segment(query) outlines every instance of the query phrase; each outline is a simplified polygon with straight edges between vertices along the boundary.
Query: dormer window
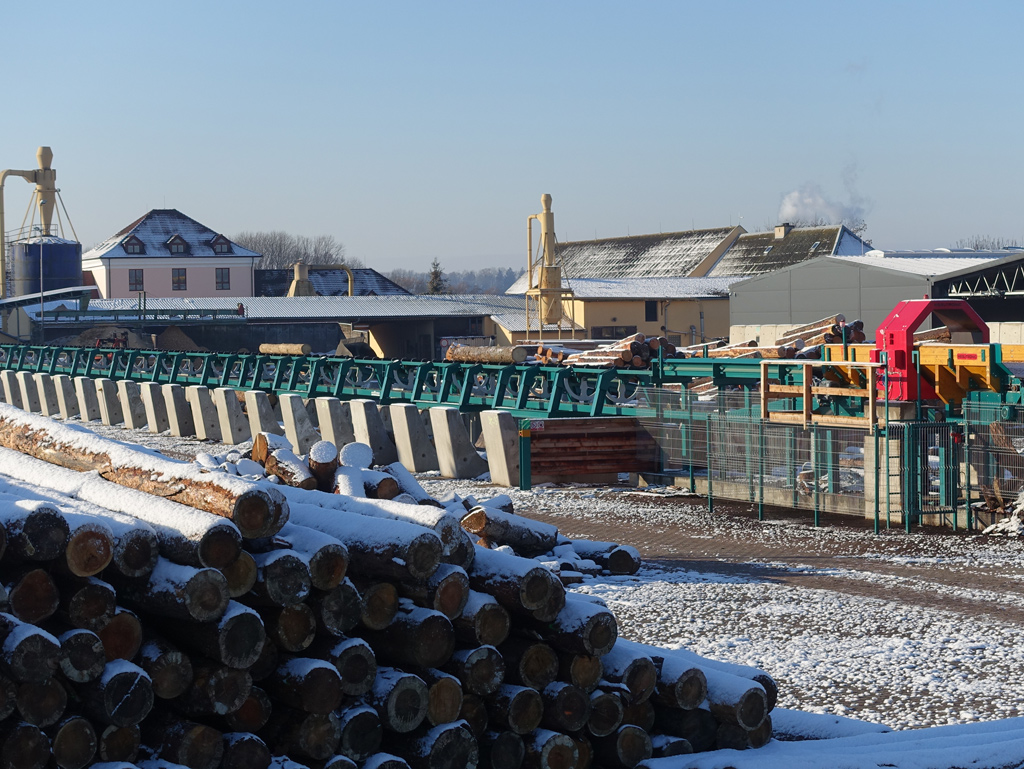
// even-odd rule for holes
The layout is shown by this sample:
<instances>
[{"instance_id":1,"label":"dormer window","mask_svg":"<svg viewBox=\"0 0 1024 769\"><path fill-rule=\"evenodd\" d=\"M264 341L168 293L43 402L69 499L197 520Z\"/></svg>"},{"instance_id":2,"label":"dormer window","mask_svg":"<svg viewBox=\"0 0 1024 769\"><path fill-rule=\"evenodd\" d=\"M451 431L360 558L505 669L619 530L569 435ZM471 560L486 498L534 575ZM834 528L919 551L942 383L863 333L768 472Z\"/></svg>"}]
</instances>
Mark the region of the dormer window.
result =
<instances>
[{"instance_id":1,"label":"dormer window","mask_svg":"<svg viewBox=\"0 0 1024 769\"><path fill-rule=\"evenodd\" d=\"M233 253L230 241L222 235L217 235L211 242L212 249L215 254L229 254Z\"/></svg>"},{"instance_id":2,"label":"dormer window","mask_svg":"<svg viewBox=\"0 0 1024 769\"><path fill-rule=\"evenodd\" d=\"M820 243L820 241L816 241L818 242L814 242L810 249L810 251L814 251L815 250L819 247Z\"/></svg>"},{"instance_id":3,"label":"dormer window","mask_svg":"<svg viewBox=\"0 0 1024 769\"><path fill-rule=\"evenodd\" d=\"M172 254L185 254L189 252L189 247L187 242L179 235L173 235L167 242L168 251Z\"/></svg>"},{"instance_id":4,"label":"dormer window","mask_svg":"<svg viewBox=\"0 0 1024 769\"><path fill-rule=\"evenodd\" d=\"M126 254L132 254L136 255L145 253L144 243L135 236L132 236L123 242L123 247Z\"/></svg>"},{"instance_id":5,"label":"dormer window","mask_svg":"<svg viewBox=\"0 0 1024 769\"><path fill-rule=\"evenodd\" d=\"M767 255L772 251L773 247L774 246L770 246L766 247L763 253L763 255Z\"/></svg>"}]
</instances>

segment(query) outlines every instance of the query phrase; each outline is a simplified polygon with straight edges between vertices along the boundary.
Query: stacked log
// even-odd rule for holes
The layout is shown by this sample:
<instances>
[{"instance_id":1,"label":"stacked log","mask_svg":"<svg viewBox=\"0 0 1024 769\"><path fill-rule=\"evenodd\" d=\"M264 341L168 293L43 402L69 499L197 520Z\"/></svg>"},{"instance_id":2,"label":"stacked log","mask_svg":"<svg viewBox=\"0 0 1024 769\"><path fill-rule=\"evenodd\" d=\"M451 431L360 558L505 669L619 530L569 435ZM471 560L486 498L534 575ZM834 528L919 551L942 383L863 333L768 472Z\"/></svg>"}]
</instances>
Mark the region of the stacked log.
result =
<instances>
[{"instance_id":1,"label":"stacked log","mask_svg":"<svg viewBox=\"0 0 1024 769\"><path fill-rule=\"evenodd\" d=\"M237 478L154 457L87 433L63 434L59 426L0 405L0 537L7 548L0 561L9 600L0 618L0 682L7 692L0 725L0 752L11 766L80 768L95 762L177 764L193 769L339 767L505 767L632 766L660 751L758 746L770 737L770 678L765 673L619 639L616 617L601 601L563 588L571 574L632 574L640 567L639 553L626 545L565 539L555 528L517 516L508 497L446 508L414 503L428 497L411 476L397 479L412 501L374 499ZM110 460L99 475L51 463L56 447ZM199 494L190 484L211 492L219 513L173 502ZM351 444L341 452L342 468L366 472L365 452ZM151 544L147 557L114 558L119 541ZM280 450L267 438L260 453L264 462ZM453 547L469 536L486 544ZM263 505L237 505L244 493Z\"/></svg>"},{"instance_id":2,"label":"stacked log","mask_svg":"<svg viewBox=\"0 0 1024 769\"><path fill-rule=\"evenodd\" d=\"M676 347L663 337L646 337L643 333L638 333L612 343L589 350L576 352L559 357L559 362L567 365L606 368L645 369L650 367L652 361L662 355L666 358L673 358L676 353Z\"/></svg>"}]
</instances>

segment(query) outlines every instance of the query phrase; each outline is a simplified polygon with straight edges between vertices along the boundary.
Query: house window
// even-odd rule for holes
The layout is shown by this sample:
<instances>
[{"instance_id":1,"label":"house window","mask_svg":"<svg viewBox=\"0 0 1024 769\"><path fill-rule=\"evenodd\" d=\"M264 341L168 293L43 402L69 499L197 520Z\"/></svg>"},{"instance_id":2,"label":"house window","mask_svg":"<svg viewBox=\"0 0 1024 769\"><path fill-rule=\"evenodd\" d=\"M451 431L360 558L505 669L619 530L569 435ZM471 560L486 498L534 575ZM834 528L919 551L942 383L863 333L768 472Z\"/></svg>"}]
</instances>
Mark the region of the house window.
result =
<instances>
[{"instance_id":1,"label":"house window","mask_svg":"<svg viewBox=\"0 0 1024 769\"><path fill-rule=\"evenodd\" d=\"M231 253L231 248L229 244L220 242L214 244L213 249L215 254L226 254Z\"/></svg>"},{"instance_id":2,"label":"house window","mask_svg":"<svg viewBox=\"0 0 1024 769\"><path fill-rule=\"evenodd\" d=\"M145 253L145 249L143 244L136 236L131 236L123 243L123 247L126 254L131 254L136 255Z\"/></svg>"},{"instance_id":3,"label":"house window","mask_svg":"<svg viewBox=\"0 0 1024 769\"><path fill-rule=\"evenodd\" d=\"M143 269L128 269L129 292L139 292L144 291Z\"/></svg>"},{"instance_id":4,"label":"house window","mask_svg":"<svg viewBox=\"0 0 1024 769\"><path fill-rule=\"evenodd\" d=\"M815 251L813 250L817 249L820 244L820 241L816 241L818 242L814 242L810 249L810 251Z\"/></svg>"},{"instance_id":5,"label":"house window","mask_svg":"<svg viewBox=\"0 0 1024 769\"><path fill-rule=\"evenodd\" d=\"M176 234L171 237L166 243L168 250L171 254L184 254L189 253L189 247L187 242L181 236Z\"/></svg>"},{"instance_id":6,"label":"house window","mask_svg":"<svg viewBox=\"0 0 1024 769\"><path fill-rule=\"evenodd\" d=\"M602 340L617 340L637 333L637 326L596 326L592 328L592 338Z\"/></svg>"},{"instance_id":7,"label":"house window","mask_svg":"<svg viewBox=\"0 0 1024 769\"><path fill-rule=\"evenodd\" d=\"M171 254L180 254L185 253L185 244L180 242L170 243L169 249Z\"/></svg>"},{"instance_id":8,"label":"house window","mask_svg":"<svg viewBox=\"0 0 1024 769\"><path fill-rule=\"evenodd\" d=\"M179 291L183 291L187 290L186 269L184 268L172 268L172 290Z\"/></svg>"},{"instance_id":9,"label":"house window","mask_svg":"<svg viewBox=\"0 0 1024 769\"><path fill-rule=\"evenodd\" d=\"M773 247L774 246L769 246L764 250L763 255L767 255L772 251Z\"/></svg>"},{"instance_id":10,"label":"house window","mask_svg":"<svg viewBox=\"0 0 1024 769\"><path fill-rule=\"evenodd\" d=\"M658 302L649 300L645 302L645 322L656 322L658 319Z\"/></svg>"},{"instance_id":11,"label":"house window","mask_svg":"<svg viewBox=\"0 0 1024 769\"><path fill-rule=\"evenodd\" d=\"M230 290L230 268L216 268L216 290Z\"/></svg>"}]
</instances>

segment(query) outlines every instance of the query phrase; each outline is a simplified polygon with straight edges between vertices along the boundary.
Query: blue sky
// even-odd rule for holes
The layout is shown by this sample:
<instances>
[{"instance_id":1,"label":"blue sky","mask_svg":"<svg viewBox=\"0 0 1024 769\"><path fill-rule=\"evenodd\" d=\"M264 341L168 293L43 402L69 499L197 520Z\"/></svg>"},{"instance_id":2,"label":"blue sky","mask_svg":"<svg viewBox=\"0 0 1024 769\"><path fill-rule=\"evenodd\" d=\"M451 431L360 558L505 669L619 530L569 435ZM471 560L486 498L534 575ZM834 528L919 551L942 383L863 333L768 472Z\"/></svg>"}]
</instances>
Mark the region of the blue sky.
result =
<instances>
[{"instance_id":1,"label":"blue sky","mask_svg":"<svg viewBox=\"0 0 1024 769\"><path fill-rule=\"evenodd\" d=\"M1021 132L1024 124L1024 56L1019 52L1024 3L772 2L476 2L183 2L10 4L4 11L0 168L33 168L38 144L52 146L59 185L76 231L88 248L152 208L173 207L228 235L255 228L335 236L370 267L424 269L435 256L448 269L523 265L526 221L544 192L552 193L560 241L739 224L754 232L776 222L786 197L797 192L803 213L862 214L874 245L885 248L939 248L976 234L1024 240ZM7 228L21 224L31 187L13 178L6 183Z\"/></svg>"}]
</instances>

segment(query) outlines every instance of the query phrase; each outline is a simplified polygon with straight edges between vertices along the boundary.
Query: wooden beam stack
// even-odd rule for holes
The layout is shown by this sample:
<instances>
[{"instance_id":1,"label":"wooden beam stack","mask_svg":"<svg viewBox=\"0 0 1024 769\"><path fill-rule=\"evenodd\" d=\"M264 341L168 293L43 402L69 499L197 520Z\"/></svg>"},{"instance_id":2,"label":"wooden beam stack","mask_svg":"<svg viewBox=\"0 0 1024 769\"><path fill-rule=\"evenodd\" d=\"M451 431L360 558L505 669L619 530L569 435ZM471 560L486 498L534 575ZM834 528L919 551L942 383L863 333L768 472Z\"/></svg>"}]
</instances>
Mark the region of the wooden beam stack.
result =
<instances>
[{"instance_id":1,"label":"wooden beam stack","mask_svg":"<svg viewBox=\"0 0 1024 769\"><path fill-rule=\"evenodd\" d=\"M278 461L305 470L330 492L263 478L277 449L272 438L256 439L251 457L204 457L205 468L164 458L0 404L0 571L6 596L0 631L0 758L11 767L80 769L98 761L129 767L146 759L198 769L300 769L304 767L543 767L632 766L648 757L719 747L756 747L768 740L775 686L766 673L623 641L614 614L598 599L564 590L585 574L632 574L641 566L638 552L624 545L567 540L554 528L514 514L509 498L444 507L403 474L372 467L357 443L343 448L315 445L305 457L278 456ZM403 491L391 499L380 496L384 474ZM79 472L89 458L101 473Z\"/></svg>"}]
</instances>

